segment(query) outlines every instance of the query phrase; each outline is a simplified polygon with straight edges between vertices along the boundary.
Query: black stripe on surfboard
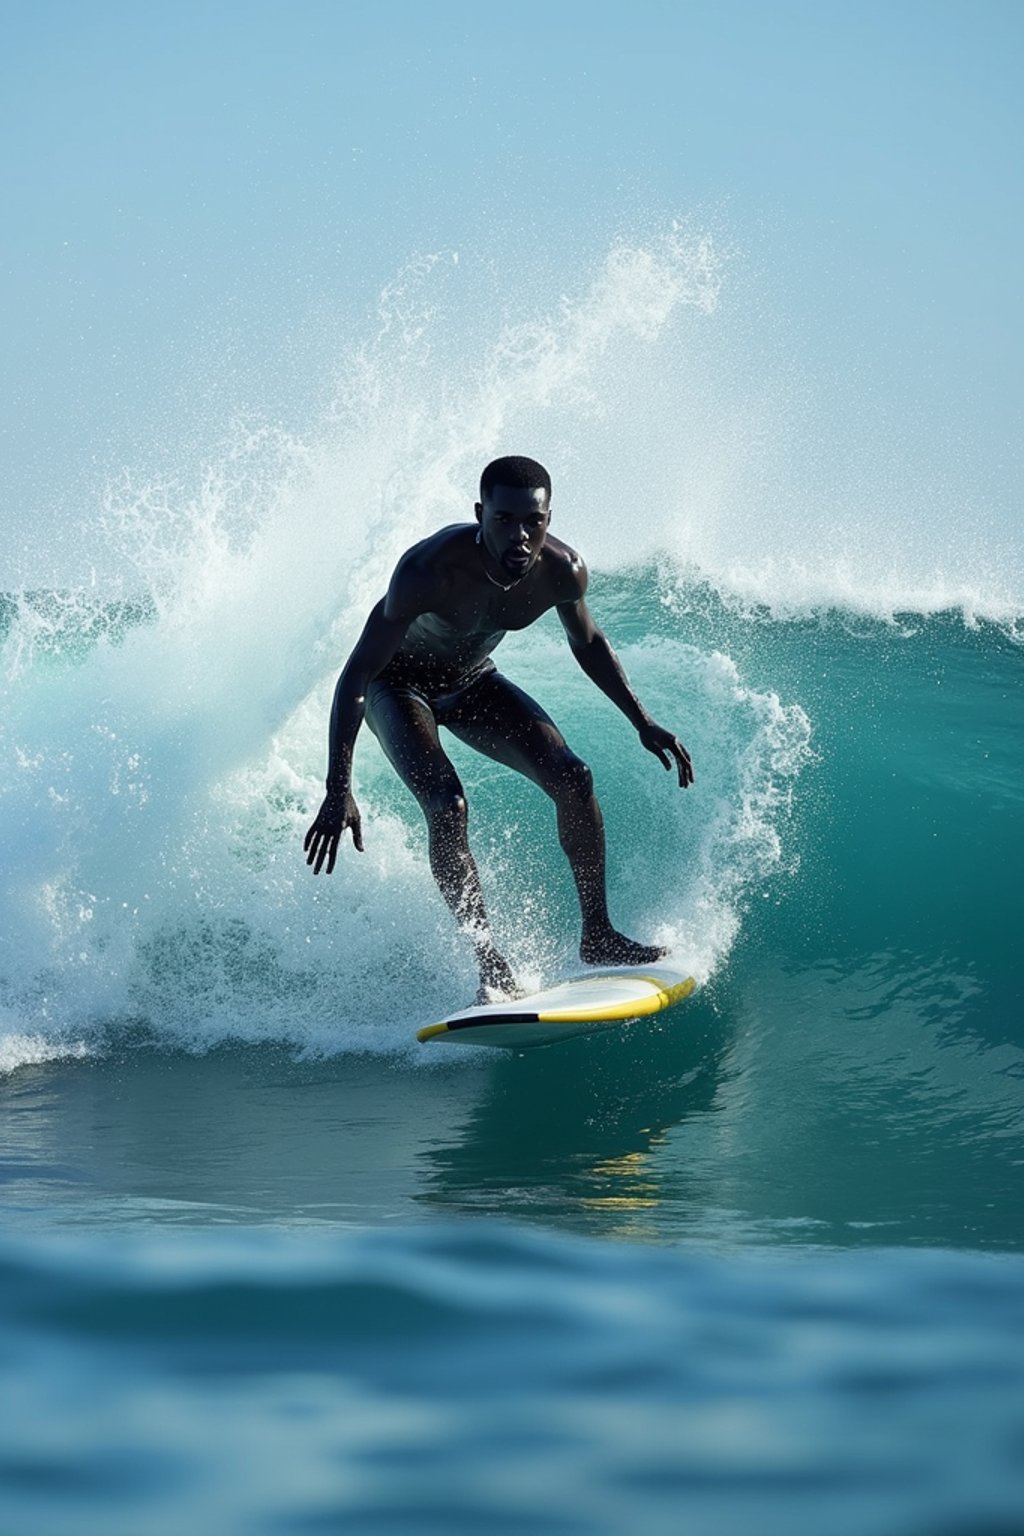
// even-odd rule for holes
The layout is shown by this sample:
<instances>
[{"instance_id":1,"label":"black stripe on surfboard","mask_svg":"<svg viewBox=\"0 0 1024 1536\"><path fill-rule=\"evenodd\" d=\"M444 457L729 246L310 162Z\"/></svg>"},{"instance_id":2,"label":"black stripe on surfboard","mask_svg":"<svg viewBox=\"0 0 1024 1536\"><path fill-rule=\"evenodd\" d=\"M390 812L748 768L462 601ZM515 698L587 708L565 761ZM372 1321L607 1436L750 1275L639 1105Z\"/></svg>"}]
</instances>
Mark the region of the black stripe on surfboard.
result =
<instances>
[{"instance_id":1,"label":"black stripe on surfboard","mask_svg":"<svg viewBox=\"0 0 1024 1536\"><path fill-rule=\"evenodd\" d=\"M469 1016L446 1020L446 1028L450 1031L466 1028L500 1025L517 1024L534 1024L540 1022L539 1015L534 1013L502 1013L496 1016Z\"/></svg>"}]
</instances>

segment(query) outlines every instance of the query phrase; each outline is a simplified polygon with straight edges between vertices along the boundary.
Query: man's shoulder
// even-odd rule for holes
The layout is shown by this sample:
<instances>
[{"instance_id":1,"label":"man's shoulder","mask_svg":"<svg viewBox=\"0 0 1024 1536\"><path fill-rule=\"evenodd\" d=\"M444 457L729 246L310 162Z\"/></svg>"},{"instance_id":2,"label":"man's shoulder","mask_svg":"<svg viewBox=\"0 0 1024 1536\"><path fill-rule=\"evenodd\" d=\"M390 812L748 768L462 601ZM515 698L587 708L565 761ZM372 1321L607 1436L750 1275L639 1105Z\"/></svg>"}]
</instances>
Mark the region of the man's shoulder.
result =
<instances>
[{"instance_id":1,"label":"man's shoulder","mask_svg":"<svg viewBox=\"0 0 1024 1536\"><path fill-rule=\"evenodd\" d=\"M462 524L441 529L407 549L397 562L390 581L386 601L386 610L389 617L408 621L444 602L459 578L459 571L465 567L473 536L472 525Z\"/></svg>"},{"instance_id":2,"label":"man's shoulder","mask_svg":"<svg viewBox=\"0 0 1024 1536\"><path fill-rule=\"evenodd\" d=\"M586 593L588 578L587 567L581 555L571 546L549 533L545 541L544 550L545 562L553 588L557 595L557 603L577 601Z\"/></svg>"},{"instance_id":3,"label":"man's shoulder","mask_svg":"<svg viewBox=\"0 0 1024 1536\"><path fill-rule=\"evenodd\" d=\"M472 543L474 535L474 524L462 523L447 526L434 532L409 548L401 558L405 562L427 567L435 564L462 558Z\"/></svg>"},{"instance_id":4,"label":"man's shoulder","mask_svg":"<svg viewBox=\"0 0 1024 1536\"><path fill-rule=\"evenodd\" d=\"M464 564L473 539L473 524L455 524L438 530L407 549L397 562L396 573L406 578L429 579L448 576L459 566Z\"/></svg>"}]
</instances>

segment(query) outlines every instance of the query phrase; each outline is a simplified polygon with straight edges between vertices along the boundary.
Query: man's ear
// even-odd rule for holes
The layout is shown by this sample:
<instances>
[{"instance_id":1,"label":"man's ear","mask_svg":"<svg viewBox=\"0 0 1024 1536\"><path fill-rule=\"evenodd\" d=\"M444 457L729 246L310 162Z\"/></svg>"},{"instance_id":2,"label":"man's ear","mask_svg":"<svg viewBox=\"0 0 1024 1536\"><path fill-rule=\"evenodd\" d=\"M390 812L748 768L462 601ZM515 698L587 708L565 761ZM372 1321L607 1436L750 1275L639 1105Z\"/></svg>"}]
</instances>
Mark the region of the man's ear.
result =
<instances>
[{"instance_id":1,"label":"man's ear","mask_svg":"<svg viewBox=\"0 0 1024 1536\"><path fill-rule=\"evenodd\" d=\"M474 507L475 516L478 523L482 522L483 507L481 503L477 502Z\"/></svg>"}]
</instances>

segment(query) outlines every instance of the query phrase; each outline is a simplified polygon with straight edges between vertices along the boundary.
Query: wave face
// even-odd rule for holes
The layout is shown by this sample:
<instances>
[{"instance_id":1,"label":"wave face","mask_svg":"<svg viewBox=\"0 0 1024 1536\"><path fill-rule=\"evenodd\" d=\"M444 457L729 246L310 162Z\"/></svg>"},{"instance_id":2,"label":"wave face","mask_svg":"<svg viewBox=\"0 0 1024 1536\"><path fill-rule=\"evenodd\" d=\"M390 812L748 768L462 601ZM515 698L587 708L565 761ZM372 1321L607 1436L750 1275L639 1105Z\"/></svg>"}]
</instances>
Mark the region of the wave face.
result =
<instances>
[{"instance_id":1,"label":"wave face","mask_svg":"<svg viewBox=\"0 0 1024 1536\"><path fill-rule=\"evenodd\" d=\"M39 1060L46 1040L99 1048L111 1030L142 1026L172 1042L198 1050L227 1039L285 1039L312 1050L390 1050L408 1043L408 1022L473 992L471 959L430 882L418 812L366 731L359 746L358 789L367 821L365 857L347 848L334 879L313 880L301 858L301 836L319 802L329 690L322 685L272 732L266 719L259 751L240 763L242 739L255 745L257 718L268 706L246 664L222 654L232 637L209 637L209 653L226 671L211 677L204 655L182 656L196 640L154 609L132 624L115 607L68 616L66 600L51 592L23 599L10 627L9 647L39 615L65 632L9 682L4 901L3 1005L29 1059ZM594 582L594 597L637 688L657 717L676 723L701 763L701 791L683 796L577 668L552 625L508 645L499 657L509 674L542 700L593 767L609 826L611 888L619 921L663 939L706 981L733 944L745 894L758 881L793 873L783 831L793 815L793 785L812 756L810 719L799 702L781 700L769 683L752 688L726 650L707 646L671 609L678 599L654 566ZM570 964L579 921L548 803L537 791L453 742L451 748L471 800L474 838L497 928L523 975L537 980Z\"/></svg>"}]
</instances>

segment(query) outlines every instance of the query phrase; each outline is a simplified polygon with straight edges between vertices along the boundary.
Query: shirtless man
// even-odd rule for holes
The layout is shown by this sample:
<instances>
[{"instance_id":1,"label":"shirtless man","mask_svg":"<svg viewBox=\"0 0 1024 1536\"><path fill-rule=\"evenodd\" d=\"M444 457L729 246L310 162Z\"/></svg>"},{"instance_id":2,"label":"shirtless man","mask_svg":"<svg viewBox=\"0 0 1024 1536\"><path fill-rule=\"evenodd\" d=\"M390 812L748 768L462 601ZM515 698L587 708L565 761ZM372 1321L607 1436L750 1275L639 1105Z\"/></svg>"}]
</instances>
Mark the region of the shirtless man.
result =
<instances>
[{"instance_id":1,"label":"shirtless man","mask_svg":"<svg viewBox=\"0 0 1024 1536\"><path fill-rule=\"evenodd\" d=\"M508 631L523 629L555 607L578 665L634 725L641 743L686 787L694 781L690 756L679 740L644 711L606 637L593 621L586 604L587 570L579 554L549 533L551 482L545 468L529 458L511 457L494 460L482 473L475 528L468 523L446 527L407 551L395 569L386 596L374 607L335 688L330 724L327 794L303 845L314 874L333 871L342 834L349 828L356 850L363 851L360 814L351 791L353 749L363 718L427 818L431 870L446 902L475 947L483 1000L496 993L516 994L511 967L492 941L477 869L467 841L467 809L462 784L438 737L441 724L473 748L532 779L555 803L559 840L572 868L582 913L581 959L587 964L650 964L666 951L631 940L613 928L606 905L604 824L588 767L570 750L556 725L536 702L496 670L490 655Z\"/></svg>"}]
</instances>

